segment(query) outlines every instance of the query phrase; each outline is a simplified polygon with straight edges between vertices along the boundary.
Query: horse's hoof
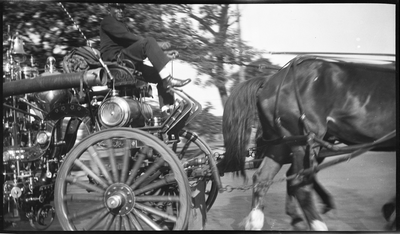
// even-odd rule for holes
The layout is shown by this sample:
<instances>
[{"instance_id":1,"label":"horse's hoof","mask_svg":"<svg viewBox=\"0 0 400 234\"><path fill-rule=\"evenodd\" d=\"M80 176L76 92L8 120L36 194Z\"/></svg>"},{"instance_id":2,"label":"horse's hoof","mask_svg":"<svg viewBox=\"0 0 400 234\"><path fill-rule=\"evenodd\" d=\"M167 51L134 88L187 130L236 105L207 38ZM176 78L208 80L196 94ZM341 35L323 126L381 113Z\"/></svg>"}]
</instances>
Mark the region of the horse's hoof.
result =
<instances>
[{"instance_id":1,"label":"horse's hoof","mask_svg":"<svg viewBox=\"0 0 400 234\"><path fill-rule=\"evenodd\" d=\"M324 206L322 210L322 214L325 214L335 208L336 207L325 205L327 206Z\"/></svg>"},{"instance_id":2,"label":"horse's hoof","mask_svg":"<svg viewBox=\"0 0 400 234\"><path fill-rule=\"evenodd\" d=\"M292 225L294 230L297 231L309 231L308 225L304 221L304 220L300 218L297 218L292 220L291 225Z\"/></svg>"},{"instance_id":3,"label":"horse's hoof","mask_svg":"<svg viewBox=\"0 0 400 234\"><path fill-rule=\"evenodd\" d=\"M245 220L245 230L262 230L262 229L264 222L264 216L263 211L262 211L259 209L253 209Z\"/></svg>"},{"instance_id":4,"label":"horse's hoof","mask_svg":"<svg viewBox=\"0 0 400 234\"><path fill-rule=\"evenodd\" d=\"M319 220L313 220L310 224L312 232L313 231L328 231L328 229L325 223Z\"/></svg>"}]
</instances>

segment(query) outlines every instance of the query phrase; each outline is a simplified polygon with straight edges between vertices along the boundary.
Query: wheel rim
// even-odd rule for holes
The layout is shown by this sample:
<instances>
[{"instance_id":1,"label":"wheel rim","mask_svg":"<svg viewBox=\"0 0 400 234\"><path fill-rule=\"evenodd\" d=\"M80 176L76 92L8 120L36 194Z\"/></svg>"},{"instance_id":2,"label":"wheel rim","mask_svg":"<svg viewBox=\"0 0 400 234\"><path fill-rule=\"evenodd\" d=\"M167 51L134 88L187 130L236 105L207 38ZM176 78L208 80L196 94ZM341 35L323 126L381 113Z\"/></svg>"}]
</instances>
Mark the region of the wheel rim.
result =
<instances>
[{"instance_id":1,"label":"wheel rim","mask_svg":"<svg viewBox=\"0 0 400 234\"><path fill-rule=\"evenodd\" d=\"M57 216L64 230L180 230L187 228L190 207L190 197L188 181L180 163L170 148L155 137L143 131L127 128L114 128L95 133L81 141L72 149L60 168L56 181L55 192L55 200ZM170 190L176 193L165 193Z\"/></svg>"},{"instance_id":2,"label":"wheel rim","mask_svg":"<svg viewBox=\"0 0 400 234\"><path fill-rule=\"evenodd\" d=\"M212 151L210 147L199 137L195 134L187 130L183 130L179 132L180 142L179 146L174 144L173 150L180 159L189 159L197 157L199 158L209 156L207 157L212 157ZM213 177L205 177L201 177L206 183L206 189L205 194L206 206L208 212L214 203L218 194L218 189L215 181ZM198 180L198 178L194 178L189 176L188 180L190 185L195 187Z\"/></svg>"}]
</instances>

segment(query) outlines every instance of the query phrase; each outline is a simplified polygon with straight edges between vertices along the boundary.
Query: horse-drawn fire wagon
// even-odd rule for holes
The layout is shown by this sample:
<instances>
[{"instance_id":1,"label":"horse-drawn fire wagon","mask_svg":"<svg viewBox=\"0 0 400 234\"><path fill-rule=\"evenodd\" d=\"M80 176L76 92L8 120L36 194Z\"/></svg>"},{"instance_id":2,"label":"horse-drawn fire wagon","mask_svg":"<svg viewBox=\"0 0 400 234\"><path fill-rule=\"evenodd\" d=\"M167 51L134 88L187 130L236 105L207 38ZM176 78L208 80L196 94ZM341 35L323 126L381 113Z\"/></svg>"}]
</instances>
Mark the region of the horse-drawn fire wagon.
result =
<instances>
[{"instance_id":1,"label":"horse-drawn fire wagon","mask_svg":"<svg viewBox=\"0 0 400 234\"><path fill-rule=\"evenodd\" d=\"M151 87L142 77L132 62L110 63L98 60L99 51L89 46L77 48L64 58L64 73L57 72L54 58L49 56L44 72L40 73L38 68L28 63L21 39L15 34L3 45L9 46L6 63L3 67L3 144L4 186L3 206L5 221L14 223L27 218L33 227L39 230L46 229L52 222L56 213L64 230L155 230L186 229L193 213L192 208L195 204L193 192L201 185L205 209L210 209L216 198L218 191L219 176L210 147L194 133L186 130L185 125L201 112L201 105L182 90L170 89L178 97L170 116L166 119L155 116L152 107L145 101L151 94Z\"/></svg>"},{"instance_id":2,"label":"horse-drawn fire wagon","mask_svg":"<svg viewBox=\"0 0 400 234\"><path fill-rule=\"evenodd\" d=\"M18 34L11 35L2 45L8 47L6 59L3 65L3 200L4 221L14 223L26 217L37 230L49 228L56 214L63 230L183 230L192 228L196 208L203 214L211 208L219 192L230 189L221 185L220 174L232 171L244 171L251 129L256 131L257 147L252 148L261 162L253 180L253 204L246 229L258 229L262 228L262 199L283 163L292 165L288 174L288 195L297 198L311 229L320 230L327 229L311 201L311 189L320 188L314 176L319 170L359 155L374 148L396 150L395 68L393 63L381 65L352 62L345 59L312 55L296 57L271 77L250 80L238 85L227 101L223 118L223 132L226 151L223 155L214 154L206 142L194 133L185 129L186 125L201 112L201 105L182 90L170 88L177 98L170 116L164 120L155 115L153 109L146 101L153 91L132 62L124 60L113 63L101 60L99 52L90 45L74 49L63 59L63 73L57 72L53 56L48 58L44 72L40 72L33 62L29 62ZM323 158L344 153L351 153L325 164L320 164ZM302 216L295 212L290 214L295 224ZM326 194L318 194L326 197L327 209L330 204ZM345 143L343 148L335 143Z\"/></svg>"}]
</instances>

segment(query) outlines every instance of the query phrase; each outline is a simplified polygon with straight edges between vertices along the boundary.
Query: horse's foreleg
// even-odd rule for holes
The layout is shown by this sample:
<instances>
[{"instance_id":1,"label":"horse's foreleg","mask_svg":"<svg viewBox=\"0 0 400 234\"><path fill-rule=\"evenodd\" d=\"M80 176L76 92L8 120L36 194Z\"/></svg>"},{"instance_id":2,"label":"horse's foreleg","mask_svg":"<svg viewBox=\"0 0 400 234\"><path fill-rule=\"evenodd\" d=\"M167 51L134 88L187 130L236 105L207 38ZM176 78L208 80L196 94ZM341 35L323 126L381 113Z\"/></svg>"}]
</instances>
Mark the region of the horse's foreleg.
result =
<instances>
[{"instance_id":1,"label":"horse's foreleg","mask_svg":"<svg viewBox=\"0 0 400 234\"><path fill-rule=\"evenodd\" d=\"M245 219L245 230L261 230L263 226L264 222L264 218L263 209L264 208L263 201L265 195L269 187L267 186L263 186L261 182L272 180L281 168L281 164L279 164L271 159L267 157L265 157L262 162L260 166L254 174L253 177L253 188L252 205L252 209L249 215Z\"/></svg>"},{"instance_id":2,"label":"horse's foreleg","mask_svg":"<svg viewBox=\"0 0 400 234\"><path fill-rule=\"evenodd\" d=\"M316 208L313 198L313 183L314 179L313 176L305 176L300 180L301 176L288 182L290 183L288 194L294 194L299 203L299 204L303 211L303 213L309 224L311 229L317 231L327 231L327 227L320 216ZM299 173L303 169L305 164L309 164L305 158L305 151L303 147L299 146L293 146L292 150L294 158L293 163L293 173Z\"/></svg>"},{"instance_id":3,"label":"horse's foreleg","mask_svg":"<svg viewBox=\"0 0 400 234\"><path fill-rule=\"evenodd\" d=\"M322 212L324 214L335 208L335 206L333 198L329 192L319 183L315 175L313 178L313 183L314 189L316 193L321 199L324 205ZM318 158L317 156L316 160L318 165L322 163L324 160L324 158ZM315 150L315 155L318 155L321 149L319 148Z\"/></svg>"},{"instance_id":4,"label":"horse's foreleg","mask_svg":"<svg viewBox=\"0 0 400 234\"><path fill-rule=\"evenodd\" d=\"M292 223L291 221L292 226L294 226L296 230L303 230L307 229L302 221L304 221L303 218L301 211L300 211L293 193L292 194L290 187L289 189L290 183L287 183L287 190L286 207L285 205L286 210L286 214L288 214L292 219ZM324 204L324 207L322 213L325 213L335 208L334 204L333 199L329 193L319 184L315 177L314 178L313 183L313 187L316 193L321 199ZM288 178L291 174L290 169L288 171L287 176Z\"/></svg>"},{"instance_id":5,"label":"horse's foreleg","mask_svg":"<svg viewBox=\"0 0 400 234\"><path fill-rule=\"evenodd\" d=\"M297 202L295 198L294 191L291 187L291 183L287 182L287 194L285 208L287 216L288 215L292 218L291 225L297 230L306 230L308 226L305 226L302 214L298 207ZM289 170L287 171L286 176L288 177L293 174L293 166L290 166Z\"/></svg>"},{"instance_id":6,"label":"horse's foreleg","mask_svg":"<svg viewBox=\"0 0 400 234\"><path fill-rule=\"evenodd\" d=\"M324 209L323 207L322 213L324 214L331 210L335 208L335 205L332 197L329 192L326 191L318 182L316 177L314 177L313 180L313 185L314 189L317 194L321 199L324 204Z\"/></svg>"},{"instance_id":7,"label":"horse's foreleg","mask_svg":"<svg viewBox=\"0 0 400 234\"><path fill-rule=\"evenodd\" d=\"M326 231L328 230L326 225L318 213L314 203L312 195L312 191L313 189L311 184L307 184L309 185L304 185L298 188L296 192L295 192L297 200L299 201L299 204L303 211L304 215L306 218L310 226L311 230L316 231Z\"/></svg>"}]
</instances>

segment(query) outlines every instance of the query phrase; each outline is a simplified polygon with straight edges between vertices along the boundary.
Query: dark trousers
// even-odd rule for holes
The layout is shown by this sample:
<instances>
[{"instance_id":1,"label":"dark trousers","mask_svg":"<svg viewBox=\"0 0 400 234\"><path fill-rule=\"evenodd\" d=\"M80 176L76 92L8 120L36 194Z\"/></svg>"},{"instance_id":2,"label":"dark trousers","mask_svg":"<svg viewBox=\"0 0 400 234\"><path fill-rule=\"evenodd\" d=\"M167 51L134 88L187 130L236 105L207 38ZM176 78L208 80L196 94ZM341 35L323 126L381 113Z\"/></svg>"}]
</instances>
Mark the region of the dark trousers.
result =
<instances>
[{"instance_id":1,"label":"dark trousers","mask_svg":"<svg viewBox=\"0 0 400 234\"><path fill-rule=\"evenodd\" d=\"M148 66L142 63L143 62L139 62L135 64L136 68L138 71L142 72L144 78L147 82L152 83L156 83L158 92L159 102L160 107L164 106L165 105L172 105L174 102L174 95L169 92L163 87L162 80L157 70L153 67Z\"/></svg>"},{"instance_id":2,"label":"dark trousers","mask_svg":"<svg viewBox=\"0 0 400 234\"><path fill-rule=\"evenodd\" d=\"M121 51L121 55L122 59L128 59L136 62L140 62L147 58L148 58L158 72L160 72L164 67L170 60L170 58L164 54L163 50L159 46L157 42L154 38L149 37L142 40L136 42Z\"/></svg>"},{"instance_id":3,"label":"dark trousers","mask_svg":"<svg viewBox=\"0 0 400 234\"><path fill-rule=\"evenodd\" d=\"M163 87L162 80L159 73L170 60L159 46L155 39L150 37L151 38L146 38L135 43L126 48L121 51L120 59L127 59L132 61L136 64L136 69L142 72L144 78L147 82L152 83L157 83L157 87L159 99L160 107L167 105L172 105L174 102L174 95L170 93ZM154 67L147 66L143 64L143 60L148 58Z\"/></svg>"}]
</instances>

